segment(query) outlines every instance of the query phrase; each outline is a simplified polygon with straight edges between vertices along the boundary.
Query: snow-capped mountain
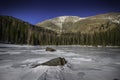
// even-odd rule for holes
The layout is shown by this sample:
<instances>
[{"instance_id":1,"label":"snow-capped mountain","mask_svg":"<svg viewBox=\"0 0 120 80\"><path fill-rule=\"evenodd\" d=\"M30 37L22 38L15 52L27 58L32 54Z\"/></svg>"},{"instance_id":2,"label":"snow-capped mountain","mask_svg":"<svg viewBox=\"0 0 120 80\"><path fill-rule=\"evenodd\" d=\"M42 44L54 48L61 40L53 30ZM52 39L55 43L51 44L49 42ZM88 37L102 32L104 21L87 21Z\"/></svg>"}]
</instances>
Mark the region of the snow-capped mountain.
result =
<instances>
[{"instance_id":1,"label":"snow-capped mountain","mask_svg":"<svg viewBox=\"0 0 120 80\"><path fill-rule=\"evenodd\" d=\"M37 24L37 26L46 27L49 29L54 29L56 31L57 29L58 33L60 31L61 33L61 29L62 31L65 26L66 25L70 23L71 24L72 22L72 24L78 21L85 19L86 18L81 18L77 16L60 16L55 18L54 18L41 22Z\"/></svg>"},{"instance_id":2,"label":"snow-capped mountain","mask_svg":"<svg viewBox=\"0 0 120 80\"><path fill-rule=\"evenodd\" d=\"M86 18L81 18L77 16L59 16L61 17L57 17L52 19L47 20L37 24L37 25L41 25L48 21L51 22L56 25L60 27L62 27L62 23L63 24L66 22L73 22L73 23L83 19L84 19Z\"/></svg>"},{"instance_id":3,"label":"snow-capped mountain","mask_svg":"<svg viewBox=\"0 0 120 80\"><path fill-rule=\"evenodd\" d=\"M106 29L105 26L108 26L110 28L112 28L116 26L116 24L120 24L120 13L108 13L106 14L102 14L94 16L86 17L87 18L82 18L78 16L62 16L54 18L47 20L44 21L37 24L35 25L39 26L49 29L50 29L57 32L57 33L66 32L84 32L82 33L91 32L97 31L104 30L102 31L109 29L107 28ZM102 29L103 26L104 28L105 29Z\"/></svg>"},{"instance_id":4,"label":"snow-capped mountain","mask_svg":"<svg viewBox=\"0 0 120 80\"><path fill-rule=\"evenodd\" d=\"M85 18L81 18L77 16L62 16L48 20L50 21L56 25L60 27L62 27L63 24L67 22L73 22L73 23L83 19Z\"/></svg>"}]
</instances>

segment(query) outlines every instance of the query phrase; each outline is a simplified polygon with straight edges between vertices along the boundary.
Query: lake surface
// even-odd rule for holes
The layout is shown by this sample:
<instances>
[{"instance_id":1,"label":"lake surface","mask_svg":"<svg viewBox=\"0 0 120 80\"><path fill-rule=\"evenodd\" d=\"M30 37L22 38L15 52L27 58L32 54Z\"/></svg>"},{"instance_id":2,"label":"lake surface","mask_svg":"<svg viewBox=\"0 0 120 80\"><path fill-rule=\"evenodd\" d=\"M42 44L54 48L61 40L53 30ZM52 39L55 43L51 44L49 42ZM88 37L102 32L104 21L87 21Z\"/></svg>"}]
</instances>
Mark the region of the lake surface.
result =
<instances>
[{"instance_id":1,"label":"lake surface","mask_svg":"<svg viewBox=\"0 0 120 80\"><path fill-rule=\"evenodd\" d=\"M1 44L0 45L0 80L112 80L116 79L120 80L120 48L114 47L91 47L73 46L50 46L56 49L58 51L52 52L45 51L45 48L48 46L37 46L19 45ZM62 66L39 66L35 68L31 68L31 65L45 62L56 57L64 57L68 62L65 66L61 67Z\"/></svg>"}]
</instances>

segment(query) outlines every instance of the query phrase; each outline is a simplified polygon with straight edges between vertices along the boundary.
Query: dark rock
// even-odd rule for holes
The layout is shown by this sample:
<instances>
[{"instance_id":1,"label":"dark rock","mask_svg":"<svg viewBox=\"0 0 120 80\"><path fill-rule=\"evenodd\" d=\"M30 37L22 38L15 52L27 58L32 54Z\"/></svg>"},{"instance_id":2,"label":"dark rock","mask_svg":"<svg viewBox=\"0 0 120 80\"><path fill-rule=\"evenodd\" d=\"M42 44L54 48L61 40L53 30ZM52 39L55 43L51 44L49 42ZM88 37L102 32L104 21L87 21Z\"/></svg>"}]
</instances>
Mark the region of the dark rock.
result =
<instances>
[{"instance_id":1,"label":"dark rock","mask_svg":"<svg viewBox=\"0 0 120 80\"><path fill-rule=\"evenodd\" d=\"M32 68L34 68L41 65L54 66L59 66L57 65L62 66L63 66L68 62L64 59L66 58L57 57L59 58L55 58L46 62L40 64L32 65Z\"/></svg>"},{"instance_id":2,"label":"dark rock","mask_svg":"<svg viewBox=\"0 0 120 80\"><path fill-rule=\"evenodd\" d=\"M46 47L46 51L56 51L56 50L50 47Z\"/></svg>"}]
</instances>

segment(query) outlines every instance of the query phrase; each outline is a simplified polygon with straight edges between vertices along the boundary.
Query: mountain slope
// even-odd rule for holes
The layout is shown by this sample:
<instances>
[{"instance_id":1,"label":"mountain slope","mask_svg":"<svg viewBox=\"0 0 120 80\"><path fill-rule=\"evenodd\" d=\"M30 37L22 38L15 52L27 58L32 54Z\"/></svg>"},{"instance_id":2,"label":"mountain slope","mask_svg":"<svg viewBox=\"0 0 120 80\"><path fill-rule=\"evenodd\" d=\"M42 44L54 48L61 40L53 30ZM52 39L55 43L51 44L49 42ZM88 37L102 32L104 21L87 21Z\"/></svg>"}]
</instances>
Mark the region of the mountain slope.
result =
<instances>
[{"instance_id":1,"label":"mountain slope","mask_svg":"<svg viewBox=\"0 0 120 80\"><path fill-rule=\"evenodd\" d=\"M108 13L106 14L102 14L94 16L86 17L87 18L82 18L74 16L62 16L47 20L37 24L37 26L40 26L54 31L58 33L59 34L58 41L58 45L62 45L60 44L67 45L80 45L78 44L83 45L96 45L94 46L100 45L104 46L109 45L119 45L120 47L120 35L119 37L120 31L120 13ZM48 23L49 21L49 25Z\"/></svg>"},{"instance_id":2,"label":"mountain slope","mask_svg":"<svg viewBox=\"0 0 120 80\"><path fill-rule=\"evenodd\" d=\"M75 32L89 33L87 32L91 33L95 32L104 31L108 30L108 28L112 29L112 28L116 27L116 24L120 24L120 13L108 13L106 14L102 14L94 16L83 18L82 18L75 16L62 16L58 17L48 20L42 22L37 24L37 26L46 27L44 28L50 29L59 33L64 32L62 33ZM107 26L109 27L106 27Z\"/></svg>"},{"instance_id":3,"label":"mountain slope","mask_svg":"<svg viewBox=\"0 0 120 80\"><path fill-rule=\"evenodd\" d=\"M71 27L71 31L76 32L74 31L79 31L85 33L90 32L88 33L92 32L96 32L95 31L97 32L106 31L110 29L112 29L116 27L118 27L118 25L120 22L120 13L109 13L107 14L103 14L90 17L87 18L83 20L76 22L72 28Z\"/></svg>"},{"instance_id":4,"label":"mountain slope","mask_svg":"<svg viewBox=\"0 0 120 80\"><path fill-rule=\"evenodd\" d=\"M52 19L47 20L37 24L37 26L40 26L45 28L50 29L59 33L60 32L66 31L68 29L70 29L68 28L72 26L70 25L72 25L76 22L85 18L81 18L77 16L59 16L61 17L57 17Z\"/></svg>"}]
</instances>

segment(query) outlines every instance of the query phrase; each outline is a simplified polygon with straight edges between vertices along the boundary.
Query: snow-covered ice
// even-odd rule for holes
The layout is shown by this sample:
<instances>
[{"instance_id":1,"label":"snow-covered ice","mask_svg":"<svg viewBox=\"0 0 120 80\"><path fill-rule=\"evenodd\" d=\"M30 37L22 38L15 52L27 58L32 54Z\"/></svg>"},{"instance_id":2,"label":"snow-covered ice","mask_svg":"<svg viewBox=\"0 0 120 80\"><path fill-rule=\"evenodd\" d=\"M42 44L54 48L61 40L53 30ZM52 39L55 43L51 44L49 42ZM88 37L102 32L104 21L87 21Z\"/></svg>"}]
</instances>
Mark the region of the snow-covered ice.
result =
<instances>
[{"instance_id":1,"label":"snow-covered ice","mask_svg":"<svg viewBox=\"0 0 120 80\"><path fill-rule=\"evenodd\" d=\"M56 49L58 51L52 52L45 51L46 46L40 46L14 45L4 44L0 44L0 80L114 80L115 78L120 79L120 49L116 47L91 47L73 46L50 46ZM39 66L35 68L32 68L32 65L42 63L50 60L57 57L63 57L69 62L64 66Z\"/></svg>"}]
</instances>

